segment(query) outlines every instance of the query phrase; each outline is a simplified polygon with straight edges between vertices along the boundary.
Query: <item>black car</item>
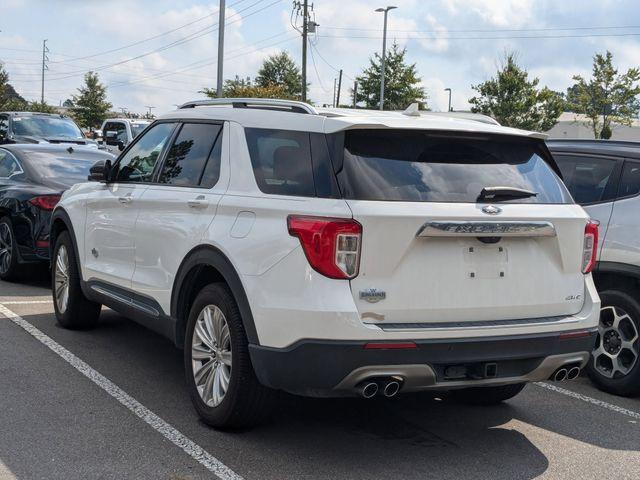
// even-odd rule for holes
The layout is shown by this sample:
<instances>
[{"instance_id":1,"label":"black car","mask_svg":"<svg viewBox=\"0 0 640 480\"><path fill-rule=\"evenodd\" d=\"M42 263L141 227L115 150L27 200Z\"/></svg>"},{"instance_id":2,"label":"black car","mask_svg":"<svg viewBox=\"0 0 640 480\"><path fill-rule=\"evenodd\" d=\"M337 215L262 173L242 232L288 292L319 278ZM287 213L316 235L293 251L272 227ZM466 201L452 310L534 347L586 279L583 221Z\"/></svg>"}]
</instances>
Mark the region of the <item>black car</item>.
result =
<instances>
[{"instance_id":1,"label":"black car","mask_svg":"<svg viewBox=\"0 0 640 480\"><path fill-rule=\"evenodd\" d=\"M49 232L51 212L59 200L63 192L74 184L86 181L91 167L97 162L115 158L110 153L91 148L80 146L37 144L0 145L0 279L11 280L18 278L21 272L21 265L49 261Z\"/></svg>"},{"instance_id":2,"label":"black car","mask_svg":"<svg viewBox=\"0 0 640 480\"><path fill-rule=\"evenodd\" d=\"M71 118L63 115L31 112L0 112L0 144L29 143L42 143L85 145L98 148L97 142L86 138L80 129Z\"/></svg>"}]
</instances>

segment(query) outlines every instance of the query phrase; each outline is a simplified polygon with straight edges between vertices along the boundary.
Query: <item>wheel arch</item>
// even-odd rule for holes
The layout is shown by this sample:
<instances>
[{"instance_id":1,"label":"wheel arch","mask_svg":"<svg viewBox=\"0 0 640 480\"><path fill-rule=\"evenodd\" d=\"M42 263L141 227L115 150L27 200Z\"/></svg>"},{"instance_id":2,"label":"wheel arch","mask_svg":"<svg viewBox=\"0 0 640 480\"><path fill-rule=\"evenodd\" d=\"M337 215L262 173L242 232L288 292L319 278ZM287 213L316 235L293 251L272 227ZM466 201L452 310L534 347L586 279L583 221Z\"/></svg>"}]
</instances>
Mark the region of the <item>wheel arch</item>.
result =
<instances>
[{"instance_id":1,"label":"wheel arch","mask_svg":"<svg viewBox=\"0 0 640 480\"><path fill-rule=\"evenodd\" d=\"M640 301L640 266L616 262L599 262L593 273L594 281L599 292L611 289L615 289L623 291L633 295Z\"/></svg>"},{"instance_id":2,"label":"wheel arch","mask_svg":"<svg viewBox=\"0 0 640 480\"><path fill-rule=\"evenodd\" d=\"M69 232L74 251L75 257L79 265L81 259L77 245L75 233L72 222L67 212L63 208L59 207L54 210L51 219L49 253L50 262L53 258L54 249L58 237L62 232L67 231ZM82 276L82 267L79 271L81 279L81 285L83 285Z\"/></svg>"},{"instance_id":3,"label":"wheel arch","mask_svg":"<svg viewBox=\"0 0 640 480\"><path fill-rule=\"evenodd\" d=\"M182 349L188 314L192 303L201 288L207 284L217 282L224 282L229 288L237 304L241 314L243 324L249 343L259 345L258 337L251 309L243 286L239 276L232 264L225 254L215 247L210 245L202 245L192 249L182 262L175 277L171 299L171 315L176 321L175 344Z\"/></svg>"}]
</instances>

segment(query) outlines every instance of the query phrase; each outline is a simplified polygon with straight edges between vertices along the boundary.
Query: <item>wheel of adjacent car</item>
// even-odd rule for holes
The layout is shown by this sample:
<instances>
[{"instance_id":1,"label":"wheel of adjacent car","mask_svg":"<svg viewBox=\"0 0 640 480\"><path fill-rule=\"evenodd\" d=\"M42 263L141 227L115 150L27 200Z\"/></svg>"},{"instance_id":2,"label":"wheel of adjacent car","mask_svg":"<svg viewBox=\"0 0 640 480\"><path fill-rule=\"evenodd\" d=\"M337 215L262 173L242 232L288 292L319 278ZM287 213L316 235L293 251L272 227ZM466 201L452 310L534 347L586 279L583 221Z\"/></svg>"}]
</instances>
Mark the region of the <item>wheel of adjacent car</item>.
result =
<instances>
[{"instance_id":1,"label":"wheel of adjacent car","mask_svg":"<svg viewBox=\"0 0 640 480\"><path fill-rule=\"evenodd\" d=\"M206 423L217 428L234 428L250 426L263 419L270 411L275 392L261 385L256 378L249 355L248 344L240 313L233 296L226 285L221 283L215 283L202 288L193 303L189 314L184 347L184 358L186 375L189 392L196 410Z\"/></svg>"},{"instance_id":2,"label":"wheel of adjacent car","mask_svg":"<svg viewBox=\"0 0 640 480\"><path fill-rule=\"evenodd\" d=\"M0 219L0 279L7 281L12 281L17 279L19 274L18 267L18 261L17 246L15 240L12 223L8 217L4 217Z\"/></svg>"},{"instance_id":3,"label":"wheel of adjacent car","mask_svg":"<svg viewBox=\"0 0 640 480\"><path fill-rule=\"evenodd\" d=\"M512 398L519 394L525 387L525 383L514 384L499 386L480 387L468 388L460 390L454 390L450 392L449 396L454 400L462 403L466 403L474 405L492 405L497 404Z\"/></svg>"},{"instance_id":4,"label":"wheel of adjacent car","mask_svg":"<svg viewBox=\"0 0 640 480\"><path fill-rule=\"evenodd\" d=\"M52 293L55 313L58 323L65 328L74 329L84 329L94 327L98 321L101 309L101 305L87 299L81 290L79 268L69 233L65 231L57 237L53 252L51 272L52 276Z\"/></svg>"},{"instance_id":5,"label":"wheel of adjacent car","mask_svg":"<svg viewBox=\"0 0 640 480\"><path fill-rule=\"evenodd\" d=\"M602 306L596 344L587 370L590 378L600 389L617 395L628 396L640 395L640 304L633 296L626 292L618 290L608 290L600 293L601 302Z\"/></svg>"}]
</instances>

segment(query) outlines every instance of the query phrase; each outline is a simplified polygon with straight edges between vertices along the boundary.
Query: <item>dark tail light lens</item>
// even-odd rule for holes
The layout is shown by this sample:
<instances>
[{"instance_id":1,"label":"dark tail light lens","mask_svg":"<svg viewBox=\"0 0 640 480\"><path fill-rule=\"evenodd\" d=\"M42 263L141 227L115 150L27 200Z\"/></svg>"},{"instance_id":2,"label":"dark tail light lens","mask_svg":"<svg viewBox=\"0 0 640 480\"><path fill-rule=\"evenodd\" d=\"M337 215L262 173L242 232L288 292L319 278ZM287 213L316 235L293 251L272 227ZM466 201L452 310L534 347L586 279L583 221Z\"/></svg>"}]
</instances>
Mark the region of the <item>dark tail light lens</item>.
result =
<instances>
[{"instance_id":1,"label":"dark tail light lens","mask_svg":"<svg viewBox=\"0 0 640 480\"><path fill-rule=\"evenodd\" d=\"M41 196L37 196L30 199L28 202L40 209L47 211L52 211L60 200L60 195L45 195Z\"/></svg>"},{"instance_id":2,"label":"dark tail light lens","mask_svg":"<svg viewBox=\"0 0 640 480\"><path fill-rule=\"evenodd\" d=\"M358 275L362 231L362 227L356 220L348 219L290 215L288 219L288 228L290 235L298 237L309 263L316 271L330 278L341 279L352 279Z\"/></svg>"}]
</instances>

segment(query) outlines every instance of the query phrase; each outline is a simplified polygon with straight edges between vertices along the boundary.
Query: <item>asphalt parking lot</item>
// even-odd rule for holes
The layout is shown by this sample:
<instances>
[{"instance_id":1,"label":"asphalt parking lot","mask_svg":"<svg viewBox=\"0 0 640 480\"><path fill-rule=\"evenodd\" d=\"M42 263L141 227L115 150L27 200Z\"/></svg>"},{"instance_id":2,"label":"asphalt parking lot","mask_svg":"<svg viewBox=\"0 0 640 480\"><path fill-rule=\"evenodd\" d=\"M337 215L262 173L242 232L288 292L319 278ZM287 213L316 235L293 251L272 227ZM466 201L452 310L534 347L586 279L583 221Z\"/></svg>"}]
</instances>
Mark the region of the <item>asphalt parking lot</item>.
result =
<instances>
[{"instance_id":1,"label":"asphalt parking lot","mask_svg":"<svg viewBox=\"0 0 640 480\"><path fill-rule=\"evenodd\" d=\"M640 479L640 399L617 398L598 391L585 379L559 384L530 384L520 396L500 406L483 408L456 405L428 394L388 400L320 400L284 397L271 422L250 431L226 433L213 430L198 420L184 387L181 354L168 341L105 308L99 328L91 331L67 331L56 325L44 271L40 279L24 284L0 284L0 479L150 478L175 480L209 478L282 479L348 478L529 479L537 478Z\"/></svg>"}]
</instances>

